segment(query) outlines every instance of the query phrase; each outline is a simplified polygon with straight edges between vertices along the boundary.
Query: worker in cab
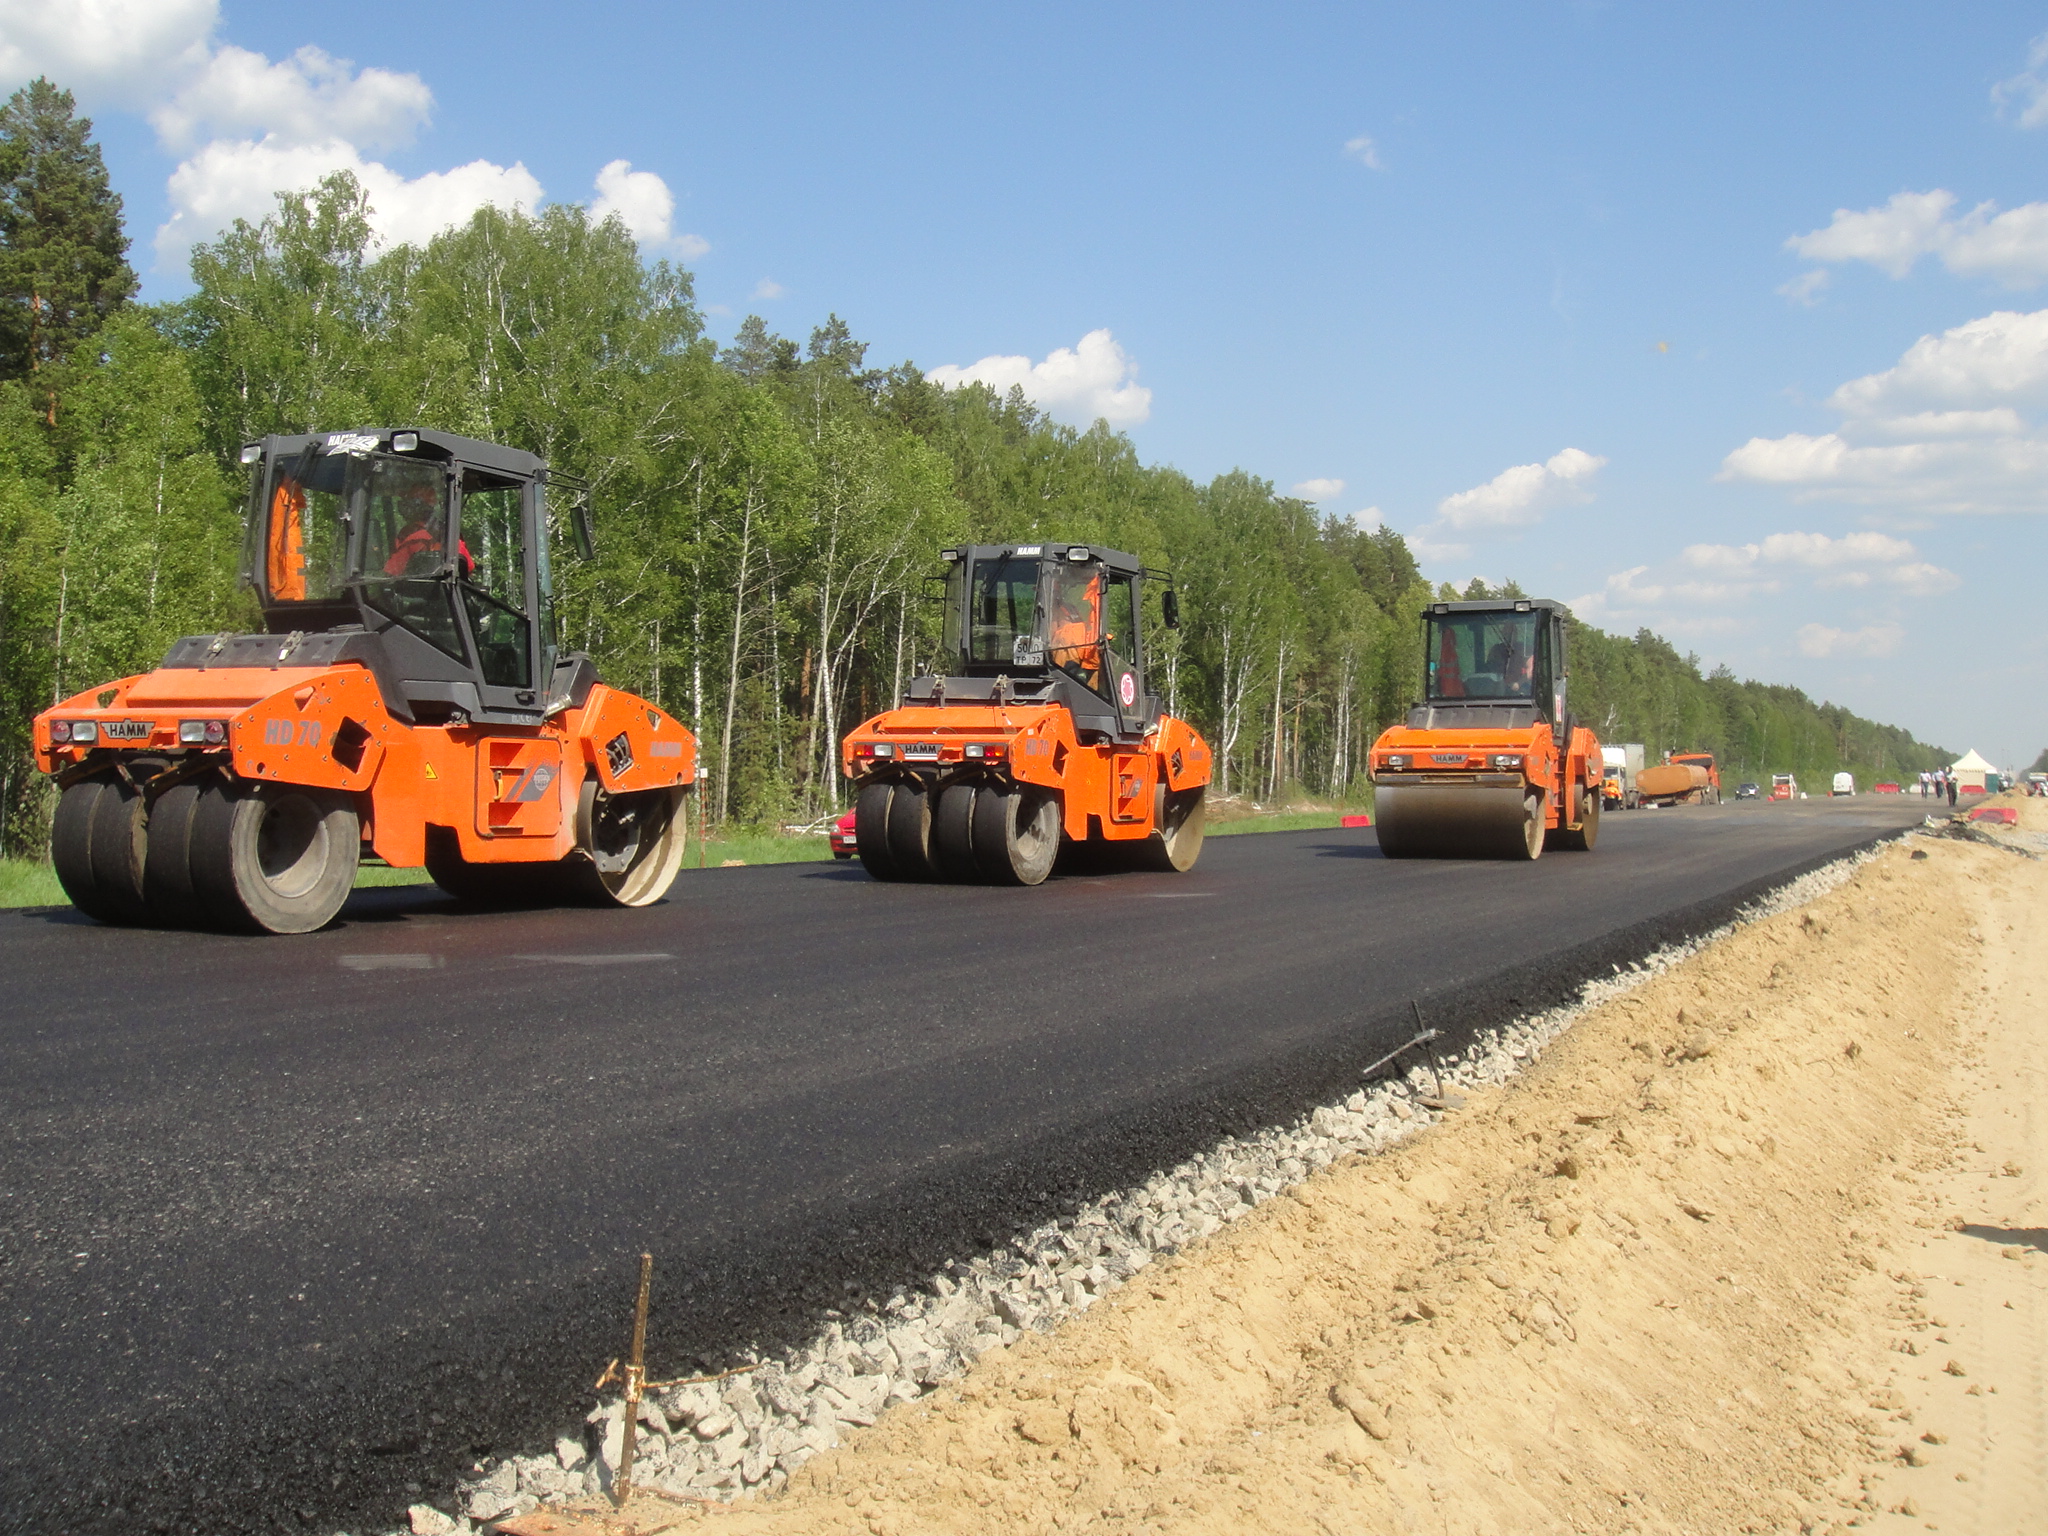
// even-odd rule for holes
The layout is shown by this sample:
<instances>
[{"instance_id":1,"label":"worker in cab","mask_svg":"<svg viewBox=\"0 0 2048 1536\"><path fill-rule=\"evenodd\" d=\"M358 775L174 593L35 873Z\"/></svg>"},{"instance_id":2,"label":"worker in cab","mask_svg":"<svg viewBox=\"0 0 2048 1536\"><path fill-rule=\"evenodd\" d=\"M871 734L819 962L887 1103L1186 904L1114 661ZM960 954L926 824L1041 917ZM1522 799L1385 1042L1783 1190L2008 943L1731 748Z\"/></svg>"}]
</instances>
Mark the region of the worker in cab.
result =
<instances>
[{"instance_id":1,"label":"worker in cab","mask_svg":"<svg viewBox=\"0 0 2048 1536\"><path fill-rule=\"evenodd\" d=\"M1053 608L1048 636L1053 662L1095 691L1103 692L1103 643L1102 626L1103 588L1101 571L1061 570L1055 578Z\"/></svg>"},{"instance_id":2,"label":"worker in cab","mask_svg":"<svg viewBox=\"0 0 2048 1536\"><path fill-rule=\"evenodd\" d=\"M404 488L398 495L405 522L384 565L384 573L391 577L431 575L440 562L444 548L441 529L442 517L440 498L431 484L417 483ZM463 577L474 575L475 563L464 541L458 545Z\"/></svg>"}]
</instances>

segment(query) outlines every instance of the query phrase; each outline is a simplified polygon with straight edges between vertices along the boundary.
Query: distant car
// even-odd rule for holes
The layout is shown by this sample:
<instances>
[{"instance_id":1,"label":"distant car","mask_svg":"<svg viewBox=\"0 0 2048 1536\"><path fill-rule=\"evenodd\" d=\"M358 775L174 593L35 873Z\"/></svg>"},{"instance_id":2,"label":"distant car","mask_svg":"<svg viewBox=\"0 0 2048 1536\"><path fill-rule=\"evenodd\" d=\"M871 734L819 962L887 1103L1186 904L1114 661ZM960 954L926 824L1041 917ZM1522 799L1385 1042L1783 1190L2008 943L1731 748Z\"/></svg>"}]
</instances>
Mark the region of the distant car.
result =
<instances>
[{"instance_id":1,"label":"distant car","mask_svg":"<svg viewBox=\"0 0 2048 1536\"><path fill-rule=\"evenodd\" d=\"M854 811L848 811L837 819L829 836L830 847L835 859L850 859L857 856L856 815Z\"/></svg>"},{"instance_id":2,"label":"distant car","mask_svg":"<svg viewBox=\"0 0 2048 1536\"><path fill-rule=\"evenodd\" d=\"M1761 797L1761 789L1758 783L1751 781L1744 781L1737 786L1735 796L1738 800L1745 799L1757 799Z\"/></svg>"},{"instance_id":3,"label":"distant car","mask_svg":"<svg viewBox=\"0 0 2048 1536\"><path fill-rule=\"evenodd\" d=\"M1855 796L1856 789L1853 775L1846 771L1834 774L1830 796Z\"/></svg>"},{"instance_id":4,"label":"distant car","mask_svg":"<svg viewBox=\"0 0 2048 1536\"><path fill-rule=\"evenodd\" d=\"M1901 786L1895 782L1886 781L1875 784L1871 792L1881 794L1896 794L1901 793Z\"/></svg>"}]
</instances>

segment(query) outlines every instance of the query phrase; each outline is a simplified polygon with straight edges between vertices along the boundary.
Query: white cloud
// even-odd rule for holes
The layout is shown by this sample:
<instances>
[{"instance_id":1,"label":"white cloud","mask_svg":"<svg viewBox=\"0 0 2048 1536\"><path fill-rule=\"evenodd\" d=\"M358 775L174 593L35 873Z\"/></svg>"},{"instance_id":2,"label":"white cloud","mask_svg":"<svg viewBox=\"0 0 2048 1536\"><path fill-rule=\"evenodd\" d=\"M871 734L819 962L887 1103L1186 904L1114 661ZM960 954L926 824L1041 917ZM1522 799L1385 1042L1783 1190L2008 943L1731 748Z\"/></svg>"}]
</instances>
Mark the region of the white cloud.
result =
<instances>
[{"instance_id":1,"label":"white cloud","mask_svg":"<svg viewBox=\"0 0 2048 1536\"><path fill-rule=\"evenodd\" d=\"M1609 576L1601 588L1570 604L1582 619L1628 628L1648 624L1666 633L1729 634L1755 629L1762 615L1785 607L1787 593L1843 591L1877 599L1880 613L1900 599L1937 596L1961 585L1961 577L1922 558L1910 541L1866 529L1838 536L1802 531L1780 532L1747 544L1693 544L1664 566L1637 565ZM1806 655L1881 654L1868 648L1899 628L1894 622L1851 632L1811 624L1795 638Z\"/></svg>"},{"instance_id":2,"label":"white cloud","mask_svg":"<svg viewBox=\"0 0 2048 1536\"><path fill-rule=\"evenodd\" d=\"M1426 527L1408 535L1405 542L1418 561L1425 563L1434 563L1465 558L1471 553L1471 547L1468 543L1453 541L1439 541L1430 536L1430 529Z\"/></svg>"},{"instance_id":3,"label":"white cloud","mask_svg":"<svg viewBox=\"0 0 2048 1536\"><path fill-rule=\"evenodd\" d=\"M1319 503L1333 499L1342 493L1346 484L1345 480L1334 478L1311 478L1295 484L1291 492L1294 496L1309 501Z\"/></svg>"},{"instance_id":4,"label":"white cloud","mask_svg":"<svg viewBox=\"0 0 2048 1536\"><path fill-rule=\"evenodd\" d=\"M1590 500L1587 483L1609 460L1569 446L1546 461L1512 467L1485 484L1444 498L1436 509L1441 522L1456 530L1526 527L1540 521L1544 512L1553 506Z\"/></svg>"},{"instance_id":5,"label":"white cloud","mask_svg":"<svg viewBox=\"0 0 2048 1536\"><path fill-rule=\"evenodd\" d=\"M91 101L141 95L155 100L165 79L179 80L205 66L209 40L218 22L218 0L0 0L0 88L12 89L42 74Z\"/></svg>"},{"instance_id":6,"label":"white cloud","mask_svg":"<svg viewBox=\"0 0 2048 1536\"><path fill-rule=\"evenodd\" d=\"M431 119L433 95L418 74L356 65L311 45L280 61L214 39L220 23L218 0L0 0L0 88L44 74L78 90L83 99L147 115L165 149L183 157L168 180L171 216L155 235L160 265L180 265L193 244L219 234L237 218L259 221L274 212L277 193L308 190L324 175L341 169L353 173L369 193L376 233L383 243L422 242L487 205L532 210L544 191L523 164L501 165L484 160L407 179L364 153L408 144ZM595 216L617 213L642 243L692 257L709 249L700 237L672 232L673 198L660 178L619 159L599 172Z\"/></svg>"},{"instance_id":7,"label":"white cloud","mask_svg":"<svg viewBox=\"0 0 2048 1536\"><path fill-rule=\"evenodd\" d=\"M1818 573L1814 585L1823 588L1886 588L1908 596L1931 596L1954 589L1961 581L1954 573L1921 559L1911 542L1873 531L1859 531L1838 538L1818 533L1796 532L1773 534L1758 542L1743 545L1697 544L1685 548L1680 559L1693 570L1732 579L1726 595L1741 596L1753 590L1777 590L1778 583L1770 578L1770 568L1800 568Z\"/></svg>"},{"instance_id":8,"label":"white cloud","mask_svg":"<svg viewBox=\"0 0 2048 1536\"><path fill-rule=\"evenodd\" d=\"M1932 255L1957 276L1987 276L2014 288L2031 287L2048 278L2048 203L2031 203L1999 213L1996 202L1985 201L1959 217L1950 217L1957 200L1953 193L1939 189L1926 193L1900 192L1880 207L1861 210L1837 209L1828 227L1787 239L1786 247L1809 260L1834 263L1863 261L1896 278L1904 278L1924 256Z\"/></svg>"},{"instance_id":9,"label":"white cloud","mask_svg":"<svg viewBox=\"0 0 2048 1536\"><path fill-rule=\"evenodd\" d=\"M1839 657L1882 658L1896 654L1904 640L1904 629L1896 623L1885 623L1852 630L1836 628L1814 622L1801 626L1794 637L1802 655L1815 659Z\"/></svg>"},{"instance_id":10,"label":"white cloud","mask_svg":"<svg viewBox=\"0 0 2048 1536\"><path fill-rule=\"evenodd\" d=\"M2048 123L2048 72L2044 72L2044 66L2048 66L2048 33L2033 40L2029 50L2028 67L2019 74L1994 86L1991 99L2002 108L2017 101L2019 108L2018 123L2023 128L2036 128Z\"/></svg>"},{"instance_id":11,"label":"white cloud","mask_svg":"<svg viewBox=\"0 0 2048 1536\"><path fill-rule=\"evenodd\" d=\"M1376 505L1359 509L1350 514L1350 520L1356 527L1366 530L1376 529L1384 525L1384 516L1381 509Z\"/></svg>"},{"instance_id":12,"label":"white cloud","mask_svg":"<svg viewBox=\"0 0 2048 1536\"><path fill-rule=\"evenodd\" d=\"M708 242L693 234L676 234L673 230L674 197L664 180L657 173L632 170L630 161L618 158L605 165L597 174L595 185L598 195L589 209L594 223L616 215L643 250L658 252L672 251L688 259L704 255L710 248Z\"/></svg>"},{"instance_id":13,"label":"white cloud","mask_svg":"<svg viewBox=\"0 0 2048 1536\"><path fill-rule=\"evenodd\" d=\"M371 225L382 243L421 243L487 205L530 211L542 199L542 187L522 163L504 167L485 160L409 179L378 162L365 160L351 145L339 139L306 146L226 140L209 143L177 167L168 184L173 217L157 231L156 245L160 263L179 263L195 242L211 237L240 217L255 223L274 211L277 191L309 188L331 171L348 170L362 183L372 207Z\"/></svg>"},{"instance_id":14,"label":"white cloud","mask_svg":"<svg viewBox=\"0 0 2048 1536\"><path fill-rule=\"evenodd\" d=\"M226 45L211 55L150 118L167 148L186 150L211 138L259 136L278 145L310 145L340 139L362 148L381 149L407 145L430 118L433 95L419 76L372 67L356 72L351 61L334 58L315 46L302 47L288 59L273 63L261 54Z\"/></svg>"},{"instance_id":15,"label":"white cloud","mask_svg":"<svg viewBox=\"0 0 2048 1536\"><path fill-rule=\"evenodd\" d=\"M1375 171L1384 169L1375 141L1369 136L1361 135L1346 142L1343 152L1345 156Z\"/></svg>"},{"instance_id":16,"label":"white cloud","mask_svg":"<svg viewBox=\"0 0 2048 1536\"><path fill-rule=\"evenodd\" d=\"M1831 274L1824 269L1814 269L1802 274L1779 287L1776 291L1791 302L1807 307L1812 307L1819 303L1822 294L1831 283Z\"/></svg>"},{"instance_id":17,"label":"white cloud","mask_svg":"<svg viewBox=\"0 0 2048 1536\"><path fill-rule=\"evenodd\" d=\"M770 278L763 277L758 283L749 297L758 300L770 300L782 298L786 292L784 286Z\"/></svg>"},{"instance_id":18,"label":"white cloud","mask_svg":"<svg viewBox=\"0 0 2048 1536\"><path fill-rule=\"evenodd\" d=\"M1822 568L1853 564L1887 564L1913 559L1917 553L1910 542L1867 530L1835 538L1819 533L1793 532L1770 535L1760 542L1740 546L1701 544L1688 546L1682 554L1687 563L1697 568L1726 571L1748 571L1760 565L1785 564Z\"/></svg>"},{"instance_id":19,"label":"white cloud","mask_svg":"<svg viewBox=\"0 0 2048 1536\"><path fill-rule=\"evenodd\" d=\"M1106 327L1088 332L1075 348L1058 348L1037 364L1025 356L991 355L964 367L947 363L928 370L928 377L947 388L981 382L1001 395L1014 386L1021 387L1026 397L1052 416L1083 426L1101 418L1118 427L1140 424L1150 417L1151 391L1135 382L1137 366Z\"/></svg>"},{"instance_id":20,"label":"white cloud","mask_svg":"<svg viewBox=\"0 0 2048 1536\"><path fill-rule=\"evenodd\" d=\"M1907 507L1926 512L2048 511L2048 434L2029 423L2029 413L2048 408L2048 310L2030 313L2000 311L1915 342L1892 368L1844 383L1827 401L1844 419L1836 432L1752 438L1725 457L1719 479L1784 486L1802 500L1829 499Z\"/></svg>"}]
</instances>

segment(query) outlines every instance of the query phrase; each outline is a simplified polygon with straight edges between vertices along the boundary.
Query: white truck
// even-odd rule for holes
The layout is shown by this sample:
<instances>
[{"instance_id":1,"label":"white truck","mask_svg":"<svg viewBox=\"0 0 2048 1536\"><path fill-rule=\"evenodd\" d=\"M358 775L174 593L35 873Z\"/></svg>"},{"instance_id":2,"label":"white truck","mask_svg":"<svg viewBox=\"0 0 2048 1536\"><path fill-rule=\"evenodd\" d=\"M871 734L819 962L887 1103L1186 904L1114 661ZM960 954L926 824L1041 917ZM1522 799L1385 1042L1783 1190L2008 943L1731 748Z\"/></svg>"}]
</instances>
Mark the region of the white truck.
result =
<instances>
[{"instance_id":1,"label":"white truck","mask_svg":"<svg viewBox=\"0 0 2048 1536\"><path fill-rule=\"evenodd\" d=\"M1603 772L1602 792L1603 808L1634 809L1638 807L1637 776L1644 766L1645 750L1641 742L1602 746Z\"/></svg>"},{"instance_id":2,"label":"white truck","mask_svg":"<svg viewBox=\"0 0 2048 1536\"><path fill-rule=\"evenodd\" d=\"M1840 771L1833 776L1831 796L1854 796L1857 792L1853 774L1847 771Z\"/></svg>"}]
</instances>

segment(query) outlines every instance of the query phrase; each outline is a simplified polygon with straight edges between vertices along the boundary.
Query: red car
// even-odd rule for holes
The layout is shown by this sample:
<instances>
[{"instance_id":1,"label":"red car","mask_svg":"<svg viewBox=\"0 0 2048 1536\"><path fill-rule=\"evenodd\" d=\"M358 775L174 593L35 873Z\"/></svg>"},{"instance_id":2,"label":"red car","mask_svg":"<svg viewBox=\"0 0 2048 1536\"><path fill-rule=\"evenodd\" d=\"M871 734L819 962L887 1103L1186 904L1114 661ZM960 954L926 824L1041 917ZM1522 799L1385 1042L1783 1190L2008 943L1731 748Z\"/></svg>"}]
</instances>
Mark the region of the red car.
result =
<instances>
[{"instance_id":1,"label":"red car","mask_svg":"<svg viewBox=\"0 0 2048 1536\"><path fill-rule=\"evenodd\" d=\"M850 810L837 819L828 837L834 859L850 859L857 856L856 813Z\"/></svg>"}]
</instances>

